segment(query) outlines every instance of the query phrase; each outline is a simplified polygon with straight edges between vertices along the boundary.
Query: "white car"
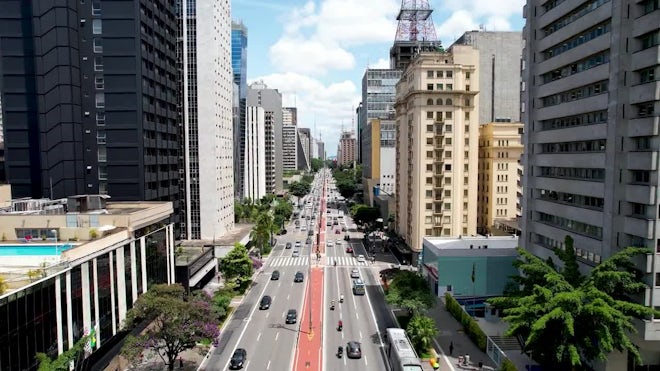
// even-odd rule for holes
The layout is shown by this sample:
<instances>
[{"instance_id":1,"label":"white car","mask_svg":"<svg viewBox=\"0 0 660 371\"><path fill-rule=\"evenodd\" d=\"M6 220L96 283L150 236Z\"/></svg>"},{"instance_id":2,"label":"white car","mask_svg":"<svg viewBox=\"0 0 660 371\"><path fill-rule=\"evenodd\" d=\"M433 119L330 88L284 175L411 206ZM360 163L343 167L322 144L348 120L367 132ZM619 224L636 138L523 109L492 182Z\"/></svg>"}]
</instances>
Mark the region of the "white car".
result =
<instances>
[{"instance_id":1,"label":"white car","mask_svg":"<svg viewBox=\"0 0 660 371\"><path fill-rule=\"evenodd\" d=\"M295 249L292 254L292 257L299 257L300 255L300 254L299 250Z\"/></svg>"},{"instance_id":2,"label":"white car","mask_svg":"<svg viewBox=\"0 0 660 371\"><path fill-rule=\"evenodd\" d=\"M308 226L304 225L300 227L300 230L303 231L307 231L307 227Z\"/></svg>"},{"instance_id":3,"label":"white car","mask_svg":"<svg viewBox=\"0 0 660 371\"><path fill-rule=\"evenodd\" d=\"M360 274L358 269L352 269L350 275L351 278L360 278Z\"/></svg>"},{"instance_id":4,"label":"white car","mask_svg":"<svg viewBox=\"0 0 660 371\"><path fill-rule=\"evenodd\" d=\"M360 254L359 256L358 254L357 261L360 262L365 262L365 258L364 255Z\"/></svg>"},{"instance_id":5,"label":"white car","mask_svg":"<svg viewBox=\"0 0 660 371\"><path fill-rule=\"evenodd\" d=\"M332 241L328 241L326 245L328 247L333 247L333 243Z\"/></svg>"}]
</instances>

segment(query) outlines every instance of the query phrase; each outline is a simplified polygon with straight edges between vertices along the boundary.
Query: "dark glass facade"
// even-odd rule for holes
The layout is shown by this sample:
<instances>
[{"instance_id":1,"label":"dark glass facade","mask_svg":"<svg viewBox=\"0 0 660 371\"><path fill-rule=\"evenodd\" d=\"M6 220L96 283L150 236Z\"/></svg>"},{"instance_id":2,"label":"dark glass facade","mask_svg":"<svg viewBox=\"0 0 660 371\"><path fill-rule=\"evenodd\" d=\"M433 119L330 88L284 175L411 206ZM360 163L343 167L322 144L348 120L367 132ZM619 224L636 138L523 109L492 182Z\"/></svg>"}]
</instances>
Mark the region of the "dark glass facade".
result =
<instances>
[{"instance_id":1,"label":"dark glass facade","mask_svg":"<svg viewBox=\"0 0 660 371\"><path fill-rule=\"evenodd\" d=\"M123 245L123 249L118 248L96 257L96 275L94 271L94 259L79 264L56 275L0 298L0 371L37 370L36 352L44 352L55 358L58 353L58 328L62 333L62 349L69 349L68 339L71 334L74 342L95 328L99 349L94 351L104 352L103 344L108 342L113 336L113 332L121 327L120 313L119 286L125 287L125 311L130 310L133 302L133 283L137 284L137 293L142 293L142 265L141 240L135 240L135 254L131 253L130 242ZM167 238L168 234L164 228L144 236L146 254L147 278L150 285L168 282ZM98 317L96 316L95 297L98 293ZM57 306L61 307L61 318L58 325ZM123 265L117 265L117 261L122 261L118 255L123 253ZM59 281L59 289L60 300L57 300L57 288L56 281ZM86 369L96 369L95 365L85 364ZM135 283L133 277L132 266L135 259ZM85 312L91 317L85 320ZM70 294L70 302L66 299Z\"/></svg>"},{"instance_id":2,"label":"dark glass facade","mask_svg":"<svg viewBox=\"0 0 660 371\"><path fill-rule=\"evenodd\" d=\"M246 121L247 73L247 48L248 42L247 31L247 27L241 23L232 22L231 41L232 71L233 69L233 81L238 87L238 111L233 123L234 129L234 188L236 198L242 198L243 196L245 149Z\"/></svg>"}]
</instances>

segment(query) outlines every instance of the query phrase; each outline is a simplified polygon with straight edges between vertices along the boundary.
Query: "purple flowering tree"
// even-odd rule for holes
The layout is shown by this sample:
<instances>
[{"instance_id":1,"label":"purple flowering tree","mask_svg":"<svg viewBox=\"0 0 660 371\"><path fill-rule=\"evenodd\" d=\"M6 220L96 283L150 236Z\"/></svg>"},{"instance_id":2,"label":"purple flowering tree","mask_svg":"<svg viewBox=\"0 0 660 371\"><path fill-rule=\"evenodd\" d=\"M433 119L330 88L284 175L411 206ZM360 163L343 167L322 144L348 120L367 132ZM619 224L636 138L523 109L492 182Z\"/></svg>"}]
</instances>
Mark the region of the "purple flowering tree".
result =
<instances>
[{"instance_id":1,"label":"purple flowering tree","mask_svg":"<svg viewBox=\"0 0 660 371\"><path fill-rule=\"evenodd\" d=\"M139 363L144 353L149 352L157 354L163 361L169 370L174 370L176 360L179 354L188 349L195 347L198 342L209 339L215 342L219 334L218 314L214 310L211 297L203 292L196 295L186 297L183 286L178 285L155 285L146 293L139 297L134 306L127 314L126 329L148 320L149 324L139 336L128 335L121 352L132 364Z\"/></svg>"}]
</instances>

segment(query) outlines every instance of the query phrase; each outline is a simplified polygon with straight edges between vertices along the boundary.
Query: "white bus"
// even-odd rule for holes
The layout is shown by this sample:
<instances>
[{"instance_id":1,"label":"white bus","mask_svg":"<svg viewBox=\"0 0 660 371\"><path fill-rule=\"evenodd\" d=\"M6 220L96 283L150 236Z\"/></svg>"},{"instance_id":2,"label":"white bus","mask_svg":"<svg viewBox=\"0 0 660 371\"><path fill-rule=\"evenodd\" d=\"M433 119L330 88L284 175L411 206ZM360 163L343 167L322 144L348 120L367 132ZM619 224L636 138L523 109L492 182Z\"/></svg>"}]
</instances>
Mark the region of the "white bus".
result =
<instances>
[{"instance_id":1,"label":"white bus","mask_svg":"<svg viewBox=\"0 0 660 371\"><path fill-rule=\"evenodd\" d=\"M392 371L422 371L422 365L413 347L404 330L399 328L386 328L385 347L385 351Z\"/></svg>"}]
</instances>

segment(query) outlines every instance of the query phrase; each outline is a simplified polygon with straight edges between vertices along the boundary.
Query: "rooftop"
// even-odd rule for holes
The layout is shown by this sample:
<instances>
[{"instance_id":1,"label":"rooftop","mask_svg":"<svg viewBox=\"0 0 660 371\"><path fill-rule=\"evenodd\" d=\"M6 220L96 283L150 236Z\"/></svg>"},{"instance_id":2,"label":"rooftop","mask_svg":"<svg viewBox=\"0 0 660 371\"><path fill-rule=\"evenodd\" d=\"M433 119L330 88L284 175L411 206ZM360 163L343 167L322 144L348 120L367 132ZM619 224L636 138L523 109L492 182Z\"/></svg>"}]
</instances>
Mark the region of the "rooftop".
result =
<instances>
[{"instance_id":1,"label":"rooftop","mask_svg":"<svg viewBox=\"0 0 660 371\"><path fill-rule=\"evenodd\" d=\"M448 253L452 255L473 255L477 253L492 255L513 255L517 254L515 248L518 247L518 236L512 235L510 236L486 236L464 237L455 238L449 237L425 237L423 241L423 245L425 249L432 249L433 253L437 255L447 255Z\"/></svg>"},{"instance_id":2,"label":"rooftop","mask_svg":"<svg viewBox=\"0 0 660 371\"><path fill-rule=\"evenodd\" d=\"M237 242L244 243L243 241L248 237L254 225L252 224L235 224L234 228L222 236L219 236L212 240L180 240L176 242L177 245L185 248L193 247L216 246L230 246Z\"/></svg>"}]
</instances>

